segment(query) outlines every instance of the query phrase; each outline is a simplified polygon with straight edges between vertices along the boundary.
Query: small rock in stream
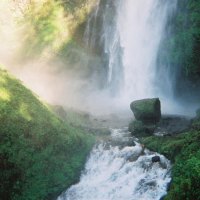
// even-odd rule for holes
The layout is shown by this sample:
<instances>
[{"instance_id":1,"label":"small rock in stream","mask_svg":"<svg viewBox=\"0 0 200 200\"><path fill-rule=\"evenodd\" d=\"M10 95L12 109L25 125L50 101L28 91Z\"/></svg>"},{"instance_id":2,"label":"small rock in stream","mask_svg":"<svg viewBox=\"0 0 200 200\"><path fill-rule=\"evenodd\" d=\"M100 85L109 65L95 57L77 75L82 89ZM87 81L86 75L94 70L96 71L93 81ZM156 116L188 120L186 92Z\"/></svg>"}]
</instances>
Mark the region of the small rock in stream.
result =
<instances>
[{"instance_id":1,"label":"small rock in stream","mask_svg":"<svg viewBox=\"0 0 200 200\"><path fill-rule=\"evenodd\" d=\"M160 162L160 156L153 156L152 158L152 162L155 163L156 162Z\"/></svg>"}]
</instances>

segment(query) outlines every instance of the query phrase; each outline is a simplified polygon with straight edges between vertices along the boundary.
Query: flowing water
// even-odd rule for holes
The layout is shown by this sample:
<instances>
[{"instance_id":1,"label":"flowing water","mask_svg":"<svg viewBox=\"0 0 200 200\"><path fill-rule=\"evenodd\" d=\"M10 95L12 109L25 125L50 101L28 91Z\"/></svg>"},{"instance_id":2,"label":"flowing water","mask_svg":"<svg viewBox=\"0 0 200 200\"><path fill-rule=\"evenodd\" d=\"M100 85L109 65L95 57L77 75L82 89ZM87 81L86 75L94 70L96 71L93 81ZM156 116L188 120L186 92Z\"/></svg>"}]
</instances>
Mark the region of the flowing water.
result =
<instances>
[{"instance_id":1,"label":"flowing water","mask_svg":"<svg viewBox=\"0 0 200 200\"><path fill-rule=\"evenodd\" d=\"M160 163L152 163L152 157L159 154L146 150L139 144L135 140L135 145L123 146L110 145L105 142L102 142L94 147L86 164L85 169L82 173L79 183L70 187L67 191L62 194L57 200L158 200L165 195L166 195L167 187L171 179L170 176L170 163L164 156L160 155L161 161ZM112 130L112 139L119 141L130 139L127 131L119 129Z\"/></svg>"},{"instance_id":2,"label":"flowing water","mask_svg":"<svg viewBox=\"0 0 200 200\"><path fill-rule=\"evenodd\" d=\"M121 101L121 104L128 105L133 100L137 99L155 97L159 96L163 101L166 100L173 99L173 83L168 66L158 66L158 56L162 39L169 27L168 19L172 15L176 8L176 0L114 0L99 0L95 10L89 18L85 34L85 41L91 49L99 49L103 61L102 65L102 69L106 68L105 76L107 77L106 81L104 80L106 90L110 90L111 97L117 97L117 99Z\"/></svg>"},{"instance_id":3,"label":"flowing water","mask_svg":"<svg viewBox=\"0 0 200 200\"><path fill-rule=\"evenodd\" d=\"M167 20L170 13L172 9L174 9L176 1L150 0L124 0L120 8L118 23L118 27L120 36L120 42L123 49L123 56L124 82L124 86L122 91L122 95L126 97L130 101L134 99L157 96L160 96L161 90L159 82L164 81L163 77L167 76L167 70L162 77L158 77L157 71L157 57L160 43L165 30ZM165 93L170 91L166 91L165 90L163 95L169 95Z\"/></svg>"},{"instance_id":4,"label":"flowing water","mask_svg":"<svg viewBox=\"0 0 200 200\"><path fill-rule=\"evenodd\" d=\"M170 98L172 95L172 83L166 67L161 70L158 70L157 61L158 54L160 43L165 32L168 18L176 7L176 0L167 1L163 0L98 0L96 8L89 18L84 37L85 42L92 51L98 51L97 53L101 55L102 63L102 71L104 68L106 78L104 82L106 90L109 90L112 97L117 97L126 107L131 101L135 99L159 96L160 97ZM82 173L79 183L70 187L67 191L62 194L57 200L160 200L167 192L167 187L170 181L170 163L164 156L160 155L161 161L156 163L152 163L152 157L159 154L146 150L135 140L135 145L120 145L119 141L125 140L130 141L127 130L121 129L113 129L111 139L113 141L117 140L119 145L114 145L109 141L103 141L94 147L86 164L85 169ZM159 75L158 71L162 72Z\"/></svg>"}]
</instances>

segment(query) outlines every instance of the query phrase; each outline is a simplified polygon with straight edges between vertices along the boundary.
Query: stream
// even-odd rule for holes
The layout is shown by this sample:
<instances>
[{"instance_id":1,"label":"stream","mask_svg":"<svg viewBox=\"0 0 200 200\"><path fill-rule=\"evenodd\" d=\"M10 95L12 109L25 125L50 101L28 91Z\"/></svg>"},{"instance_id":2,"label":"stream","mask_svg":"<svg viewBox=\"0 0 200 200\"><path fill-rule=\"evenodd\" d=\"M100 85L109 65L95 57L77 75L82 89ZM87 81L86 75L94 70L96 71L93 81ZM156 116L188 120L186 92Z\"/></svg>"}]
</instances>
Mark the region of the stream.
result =
<instances>
[{"instance_id":1,"label":"stream","mask_svg":"<svg viewBox=\"0 0 200 200\"><path fill-rule=\"evenodd\" d=\"M130 144L130 134L125 127L124 129L111 129L111 139L108 141L102 141L95 145L91 152L84 169L80 178L80 182L72 186L58 197L57 200L160 200L163 196L167 194L167 188L171 180L170 173L171 166L170 161L163 156L145 149L142 145L138 143L136 137L133 141L133 145ZM159 162L152 163L152 157L159 156L161 161ZM119 143L119 145L115 144Z\"/></svg>"}]
</instances>

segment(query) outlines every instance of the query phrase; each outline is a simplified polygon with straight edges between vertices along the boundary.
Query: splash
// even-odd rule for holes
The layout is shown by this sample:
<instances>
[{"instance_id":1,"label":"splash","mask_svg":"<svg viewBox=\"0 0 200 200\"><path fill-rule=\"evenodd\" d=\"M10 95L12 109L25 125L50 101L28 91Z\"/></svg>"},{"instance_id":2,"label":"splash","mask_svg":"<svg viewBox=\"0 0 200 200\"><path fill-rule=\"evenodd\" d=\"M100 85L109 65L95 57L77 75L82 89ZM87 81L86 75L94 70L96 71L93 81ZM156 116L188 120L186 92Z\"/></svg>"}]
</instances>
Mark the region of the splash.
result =
<instances>
[{"instance_id":1,"label":"splash","mask_svg":"<svg viewBox=\"0 0 200 200\"><path fill-rule=\"evenodd\" d=\"M93 149L83 172L79 183L70 187L67 191L60 196L57 200L114 200L112 199L119 200L125 199L130 200L159 200L162 196L166 195L167 186L171 179L169 171L170 169L170 162L165 157L160 155L162 166L158 163L152 164L151 159L155 154L145 150L143 155L141 145L135 142L135 146L128 146L121 149L118 147L106 147L105 143L99 144ZM127 133L119 129L114 129L112 132L112 137L114 138L118 137L122 140ZM134 158L131 162L129 158Z\"/></svg>"}]
</instances>

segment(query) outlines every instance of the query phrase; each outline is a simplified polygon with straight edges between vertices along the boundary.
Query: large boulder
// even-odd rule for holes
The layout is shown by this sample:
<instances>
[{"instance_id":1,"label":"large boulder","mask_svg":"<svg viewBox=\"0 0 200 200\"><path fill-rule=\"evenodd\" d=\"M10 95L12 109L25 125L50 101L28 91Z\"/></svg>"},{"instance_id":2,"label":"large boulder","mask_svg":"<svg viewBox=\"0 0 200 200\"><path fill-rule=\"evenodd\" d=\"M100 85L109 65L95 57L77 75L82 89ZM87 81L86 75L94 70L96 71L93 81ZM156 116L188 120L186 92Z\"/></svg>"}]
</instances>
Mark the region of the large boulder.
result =
<instances>
[{"instance_id":1,"label":"large boulder","mask_svg":"<svg viewBox=\"0 0 200 200\"><path fill-rule=\"evenodd\" d=\"M160 121L161 115L161 106L159 98L154 98L150 99L145 99L134 101L130 104L130 107L133 112L136 119L143 122L144 123L156 123Z\"/></svg>"}]
</instances>

